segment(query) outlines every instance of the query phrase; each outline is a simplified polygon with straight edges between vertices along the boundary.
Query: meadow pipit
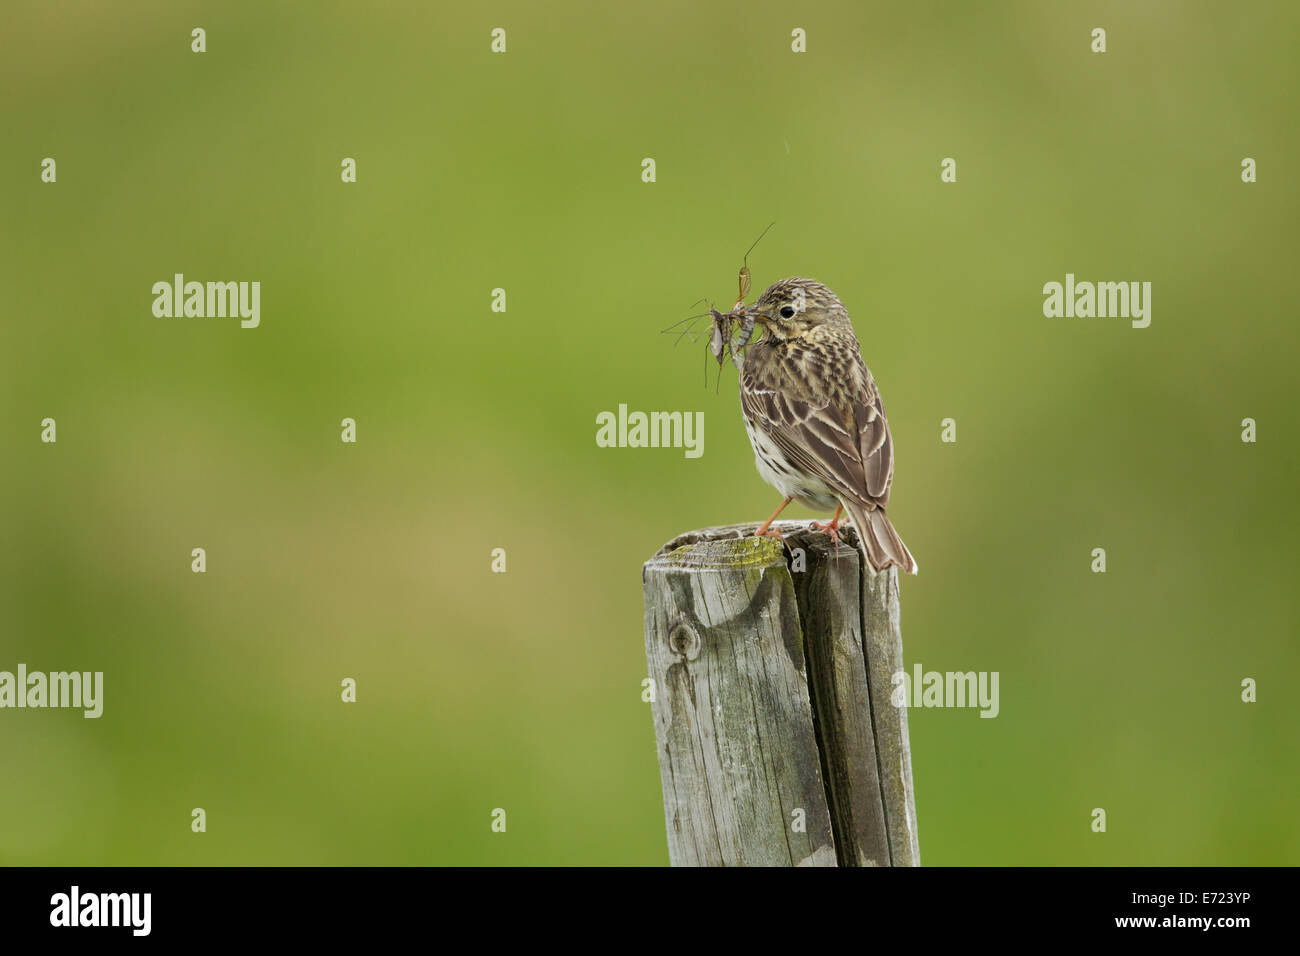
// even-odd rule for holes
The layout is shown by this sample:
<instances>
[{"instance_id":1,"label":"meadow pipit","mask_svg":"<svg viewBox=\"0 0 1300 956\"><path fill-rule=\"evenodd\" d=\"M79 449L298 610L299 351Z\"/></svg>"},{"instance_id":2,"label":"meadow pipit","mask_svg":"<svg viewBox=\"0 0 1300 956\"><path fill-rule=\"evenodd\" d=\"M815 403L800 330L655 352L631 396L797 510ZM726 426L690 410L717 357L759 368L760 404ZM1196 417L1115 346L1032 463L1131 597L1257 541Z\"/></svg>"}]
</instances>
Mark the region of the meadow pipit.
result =
<instances>
[{"instance_id":1,"label":"meadow pipit","mask_svg":"<svg viewBox=\"0 0 1300 956\"><path fill-rule=\"evenodd\" d=\"M877 572L892 566L916 574L916 562L886 516L894 467L893 445L880 392L864 360L849 315L835 294L821 282L791 277L771 285L746 312L764 329L762 339L748 346L740 376L741 407L760 475L785 497L783 503L756 533L780 537L770 525L793 499L815 510L836 510L832 521L813 523L836 539L841 510L846 508L857 530L864 557Z\"/></svg>"}]
</instances>

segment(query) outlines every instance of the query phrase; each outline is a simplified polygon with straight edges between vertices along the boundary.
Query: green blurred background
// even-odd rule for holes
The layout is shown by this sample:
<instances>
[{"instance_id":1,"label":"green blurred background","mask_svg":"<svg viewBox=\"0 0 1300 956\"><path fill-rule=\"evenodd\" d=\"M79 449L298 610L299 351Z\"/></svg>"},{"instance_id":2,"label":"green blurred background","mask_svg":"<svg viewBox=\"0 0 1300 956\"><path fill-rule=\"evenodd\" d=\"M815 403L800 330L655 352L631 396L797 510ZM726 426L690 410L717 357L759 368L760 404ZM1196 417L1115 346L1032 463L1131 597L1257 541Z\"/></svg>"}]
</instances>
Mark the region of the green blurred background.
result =
<instances>
[{"instance_id":1,"label":"green blurred background","mask_svg":"<svg viewBox=\"0 0 1300 956\"><path fill-rule=\"evenodd\" d=\"M931 864L1298 864L1296 445L1297 92L1295 3L844 3L496 4L483 12L446 4L6 3L0 51L3 324L0 328L0 669L105 671L105 713L0 710L0 862L12 864L666 864L667 852L643 649L640 564L678 531L766 516L778 499L754 471L729 367L718 393L703 384L704 348L658 334L702 296L729 303L741 255L768 222L778 223L750 258L756 292L788 274L821 278L847 303L887 403L898 452L892 515L923 571L902 584L907 666L1001 672L1001 716L941 709L910 713L922 861ZM618 407L705 412L705 456L688 461L680 450L596 448L595 414ZM262 323L153 317L151 285L178 271L195 280L261 280ZM1044 282L1081 279L1153 282L1153 324L1042 316ZM339 442L341 418L358 420L358 444ZM58 419L58 444L39 442L43 417ZM1089 573L1092 548L1107 548L1109 572ZM208 833L190 833L190 808L207 809ZM1259 702L1240 702L1241 678L1259 680ZM358 183L340 183L341 158L357 158ZM491 548L507 549L508 573L490 574ZM508 29L508 53L488 52L495 26ZM957 184L939 182L941 158L957 159ZM207 548L208 573L190 572L191 548ZM1258 160L1259 183L1240 182L1244 156ZM1090 832L1091 808L1107 809L1108 833ZM58 183L39 182L43 157L57 159ZM356 705L339 702L345 676L359 681ZM958 420L958 443L939 442L943 418ZM1108 30L1108 53L1089 52L1095 26ZM1258 444L1239 440L1246 416L1259 421ZM189 51L193 27L206 28L208 53ZM790 52L792 28L807 30L808 53ZM656 159L657 183L641 183L641 158ZM508 312L489 311L494 287L507 289ZM507 833L490 832L494 807L508 810Z\"/></svg>"}]
</instances>

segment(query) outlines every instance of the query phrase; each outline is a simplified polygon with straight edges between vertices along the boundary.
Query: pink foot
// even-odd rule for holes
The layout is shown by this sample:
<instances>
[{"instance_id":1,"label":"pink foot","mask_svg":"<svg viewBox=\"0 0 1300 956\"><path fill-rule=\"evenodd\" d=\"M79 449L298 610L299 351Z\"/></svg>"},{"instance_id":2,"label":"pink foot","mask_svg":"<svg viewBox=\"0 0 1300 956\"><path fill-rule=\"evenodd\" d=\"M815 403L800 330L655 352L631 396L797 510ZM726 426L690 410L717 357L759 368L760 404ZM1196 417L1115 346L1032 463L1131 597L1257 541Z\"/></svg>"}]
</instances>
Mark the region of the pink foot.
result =
<instances>
[{"instance_id":1,"label":"pink foot","mask_svg":"<svg viewBox=\"0 0 1300 956\"><path fill-rule=\"evenodd\" d=\"M833 545L838 546L840 542L840 537L837 530L839 523L838 519L827 522L820 522L814 521L810 523L810 529L814 530L823 531L829 534Z\"/></svg>"}]
</instances>

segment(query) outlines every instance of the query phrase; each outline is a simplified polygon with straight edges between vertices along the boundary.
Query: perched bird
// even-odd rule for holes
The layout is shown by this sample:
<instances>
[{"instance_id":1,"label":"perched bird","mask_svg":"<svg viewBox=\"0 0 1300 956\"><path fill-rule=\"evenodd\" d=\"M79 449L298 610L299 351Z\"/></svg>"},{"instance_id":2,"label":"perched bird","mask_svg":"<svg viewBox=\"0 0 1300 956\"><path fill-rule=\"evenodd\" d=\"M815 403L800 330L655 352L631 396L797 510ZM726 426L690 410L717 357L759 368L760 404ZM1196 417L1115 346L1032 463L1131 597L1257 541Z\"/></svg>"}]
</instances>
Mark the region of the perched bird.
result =
<instances>
[{"instance_id":1,"label":"perched bird","mask_svg":"<svg viewBox=\"0 0 1300 956\"><path fill-rule=\"evenodd\" d=\"M848 312L829 287L806 278L788 278L771 285L747 311L763 329L763 338L747 347L740 377L741 406L759 474L786 499L756 533L781 537L770 525L792 499L822 512L836 507L832 521L813 523L837 540L841 511L846 509L857 530L864 556L876 572L894 566L914 574L918 566L886 515L894 467L893 445L880 392L864 361Z\"/></svg>"}]
</instances>

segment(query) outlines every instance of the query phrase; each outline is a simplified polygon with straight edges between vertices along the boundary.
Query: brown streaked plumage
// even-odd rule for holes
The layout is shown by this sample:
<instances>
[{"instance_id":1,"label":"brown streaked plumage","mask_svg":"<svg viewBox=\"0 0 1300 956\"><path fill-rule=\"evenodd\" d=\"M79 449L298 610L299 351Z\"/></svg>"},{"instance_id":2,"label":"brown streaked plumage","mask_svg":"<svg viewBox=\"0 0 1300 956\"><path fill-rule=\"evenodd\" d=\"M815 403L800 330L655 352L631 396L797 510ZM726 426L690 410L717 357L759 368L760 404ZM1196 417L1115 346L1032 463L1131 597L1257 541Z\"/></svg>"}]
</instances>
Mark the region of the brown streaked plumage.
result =
<instances>
[{"instance_id":1,"label":"brown streaked plumage","mask_svg":"<svg viewBox=\"0 0 1300 956\"><path fill-rule=\"evenodd\" d=\"M877 572L893 565L916 574L917 564L886 515L894 468L893 445L880 392L863 359L849 315L835 294L821 282L793 277L771 285L747 311L765 331L760 341L748 345L740 377L741 406L760 475L786 498L780 509L757 532L768 535L770 524L791 499L817 510L836 509L833 521L817 525L835 536L841 506L847 510L857 530L865 558Z\"/></svg>"}]
</instances>

